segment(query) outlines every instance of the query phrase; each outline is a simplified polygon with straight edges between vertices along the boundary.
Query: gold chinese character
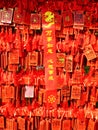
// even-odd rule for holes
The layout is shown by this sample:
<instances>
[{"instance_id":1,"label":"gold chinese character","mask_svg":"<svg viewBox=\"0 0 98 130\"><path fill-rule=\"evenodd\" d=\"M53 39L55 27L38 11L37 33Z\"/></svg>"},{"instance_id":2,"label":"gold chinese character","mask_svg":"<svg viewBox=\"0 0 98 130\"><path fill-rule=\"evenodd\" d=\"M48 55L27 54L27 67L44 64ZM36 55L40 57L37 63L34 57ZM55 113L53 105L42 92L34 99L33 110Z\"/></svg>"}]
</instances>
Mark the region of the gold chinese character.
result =
<instances>
[{"instance_id":1,"label":"gold chinese character","mask_svg":"<svg viewBox=\"0 0 98 130\"><path fill-rule=\"evenodd\" d=\"M47 11L47 13L46 11L44 15L45 21L46 22L50 23L54 22L54 15L51 11Z\"/></svg>"},{"instance_id":2,"label":"gold chinese character","mask_svg":"<svg viewBox=\"0 0 98 130\"><path fill-rule=\"evenodd\" d=\"M48 62L46 63L50 63L53 64L53 60L51 59L50 59L46 61Z\"/></svg>"},{"instance_id":3,"label":"gold chinese character","mask_svg":"<svg viewBox=\"0 0 98 130\"><path fill-rule=\"evenodd\" d=\"M70 21L70 17L68 16L65 17L66 21Z\"/></svg>"},{"instance_id":4,"label":"gold chinese character","mask_svg":"<svg viewBox=\"0 0 98 130\"><path fill-rule=\"evenodd\" d=\"M52 37L47 37L47 41L49 42L52 41Z\"/></svg>"},{"instance_id":5,"label":"gold chinese character","mask_svg":"<svg viewBox=\"0 0 98 130\"><path fill-rule=\"evenodd\" d=\"M53 69L53 65L49 64L48 67L49 69Z\"/></svg>"},{"instance_id":6,"label":"gold chinese character","mask_svg":"<svg viewBox=\"0 0 98 130\"><path fill-rule=\"evenodd\" d=\"M52 54L53 52L53 50L52 49L48 49L47 53L48 53Z\"/></svg>"},{"instance_id":7,"label":"gold chinese character","mask_svg":"<svg viewBox=\"0 0 98 130\"><path fill-rule=\"evenodd\" d=\"M46 30L46 36L52 36L52 30Z\"/></svg>"},{"instance_id":8,"label":"gold chinese character","mask_svg":"<svg viewBox=\"0 0 98 130\"><path fill-rule=\"evenodd\" d=\"M53 44L49 43L47 45L48 48L52 48L53 46Z\"/></svg>"},{"instance_id":9,"label":"gold chinese character","mask_svg":"<svg viewBox=\"0 0 98 130\"><path fill-rule=\"evenodd\" d=\"M54 80L53 76L49 76L48 79L49 80Z\"/></svg>"},{"instance_id":10,"label":"gold chinese character","mask_svg":"<svg viewBox=\"0 0 98 130\"><path fill-rule=\"evenodd\" d=\"M49 74L52 75L53 74L53 70L49 70Z\"/></svg>"},{"instance_id":11,"label":"gold chinese character","mask_svg":"<svg viewBox=\"0 0 98 130\"><path fill-rule=\"evenodd\" d=\"M56 101L56 97L53 95L49 95L48 98L48 103L54 103Z\"/></svg>"}]
</instances>

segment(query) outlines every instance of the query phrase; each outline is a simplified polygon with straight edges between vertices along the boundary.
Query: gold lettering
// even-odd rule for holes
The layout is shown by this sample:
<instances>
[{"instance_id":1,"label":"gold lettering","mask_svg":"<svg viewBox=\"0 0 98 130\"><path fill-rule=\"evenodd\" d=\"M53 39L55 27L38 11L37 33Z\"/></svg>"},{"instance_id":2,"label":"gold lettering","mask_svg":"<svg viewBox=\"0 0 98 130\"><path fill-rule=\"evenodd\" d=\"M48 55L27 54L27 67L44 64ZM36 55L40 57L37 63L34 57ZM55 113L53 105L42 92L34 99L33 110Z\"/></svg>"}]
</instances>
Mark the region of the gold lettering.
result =
<instances>
[{"instance_id":1,"label":"gold lettering","mask_svg":"<svg viewBox=\"0 0 98 130\"><path fill-rule=\"evenodd\" d=\"M48 79L49 80L54 80L53 76L49 76Z\"/></svg>"},{"instance_id":2,"label":"gold lettering","mask_svg":"<svg viewBox=\"0 0 98 130\"><path fill-rule=\"evenodd\" d=\"M50 59L46 62L49 63L53 64L53 60L51 59Z\"/></svg>"},{"instance_id":3,"label":"gold lettering","mask_svg":"<svg viewBox=\"0 0 98 130\"><path fill-rule=\"evenodd\" d=\"M49 64L48 67L49 69L53 69L53 65Z\"/></svg>"},{"instance_id":4,"label":"gold lettering","mask_svg":"<svg viewBox=\"0 0 98 130\"><path fill-rule=\"evenodd\" d=\"M52 30L46 30L46 36L52 36Z\"/></svg>"},{"instance_id":5,"label":"gold lettering","mask_svg":"<svg viewBox=\"0 0 98 130\"><path fill-rule=\"evenodd\" d=\"M49 74L52 75L53 74L53 70L49 70Z\"/></svg>"},{"instance_id":6,"label":"gold lettering","mask_svg":"<svg viewBox=\"0 0 98 130\"><path fill-rule=\"evenodd\" d=\"M52 37L47 37L47 41L50 42L52 41Z\"/></svg>"},{"instance_id":7,"label":"gold lettering","mask_svg":"<svg viewBox=\"0 0 98 130\"><path fill-rule=\"evenodd\" d=\"M46 52L52 54L53 52L53 50L52 49L48 49L48 52Z\"/></svg>"},{"instance_id":8,"label":"gold lettering","mask_svg":"<svg viewBox=\"0 0 98 130\"><path fill-rule=\"evenodd\" d=\"M48 48L52 48L53 46L53 44L49 43L47 45Z\"/></svg>"},{"instance_id":9,"label":"gold lettering","mask_svg":"<svg viewBox=\"0 0 98 130\"><path fill-rule=\"evenodd\" d=\"M54 22L54 15L51 11L47 11L47 13L46 11L44 15L45 21L45 22L49 22L50 23Z\"/></svg>"}]
</instances>

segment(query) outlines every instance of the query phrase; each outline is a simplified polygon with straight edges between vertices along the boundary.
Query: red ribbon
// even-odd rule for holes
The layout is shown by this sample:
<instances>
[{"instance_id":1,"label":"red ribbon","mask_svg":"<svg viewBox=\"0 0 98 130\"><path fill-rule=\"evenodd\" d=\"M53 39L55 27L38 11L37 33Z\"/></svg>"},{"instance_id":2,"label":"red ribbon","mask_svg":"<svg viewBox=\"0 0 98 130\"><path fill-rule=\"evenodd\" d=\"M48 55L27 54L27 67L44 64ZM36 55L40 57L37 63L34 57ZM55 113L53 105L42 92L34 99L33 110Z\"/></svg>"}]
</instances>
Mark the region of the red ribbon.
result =
<instances>
[{"instance_id":1,"label":"red ribbon","mask_svg":"<svg viewBox=\"0 0 98 130\"><path fill-rule=\"evenodd\" d=\"M52 11L46 10L48 11L43 12L43 34L44 40L43 38L44 46L44 57L45 73L45 77L46 93L46 103L47 109L51 108L52 106L53 108L56 107L56 93L57 95L56 88L57 90L56 86L57 88L56 81L56 52L55 37L55 30L54 17L54 13Z\"/></svg>"}]
</instances>

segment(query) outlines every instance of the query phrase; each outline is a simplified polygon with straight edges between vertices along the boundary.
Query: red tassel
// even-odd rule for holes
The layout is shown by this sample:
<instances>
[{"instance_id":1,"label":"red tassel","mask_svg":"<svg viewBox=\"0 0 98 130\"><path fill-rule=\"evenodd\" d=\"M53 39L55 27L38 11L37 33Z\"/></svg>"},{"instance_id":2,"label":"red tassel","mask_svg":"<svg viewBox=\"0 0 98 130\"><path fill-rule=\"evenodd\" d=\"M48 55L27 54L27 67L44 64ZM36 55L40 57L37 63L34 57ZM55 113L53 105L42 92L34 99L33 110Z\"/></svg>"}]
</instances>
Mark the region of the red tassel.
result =
<instances>
[{"instance_id":1,"label":"red tassel","mask_svg":"<svg viewBox=\"0 0 98 130\"><path fill-rule=\"evenodd\" d=\"M23 9L27 10L28 8L28 1L30 0L21 0L22 5L22 9Z\"/></svg>"}]
</instances>

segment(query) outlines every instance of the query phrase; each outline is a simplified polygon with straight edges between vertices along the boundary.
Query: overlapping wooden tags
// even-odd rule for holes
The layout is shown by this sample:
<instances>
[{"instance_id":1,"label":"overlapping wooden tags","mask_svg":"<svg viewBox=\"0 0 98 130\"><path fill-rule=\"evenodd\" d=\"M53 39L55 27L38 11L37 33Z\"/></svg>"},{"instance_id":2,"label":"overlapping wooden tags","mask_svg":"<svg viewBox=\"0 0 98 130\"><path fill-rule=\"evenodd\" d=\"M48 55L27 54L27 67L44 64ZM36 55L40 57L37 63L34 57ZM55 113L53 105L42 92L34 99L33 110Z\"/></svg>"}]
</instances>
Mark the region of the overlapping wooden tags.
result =
<instances>
[{"instance_id":1,"label":"overlapping wooden tags","mask_svg":"<svg viewBox=\"0 0 98 130\"><path fill-rule=\"evenodd\" d=\"M15 120L11 118L7 118L6 121L6 128L7 130L11 130L15 129L16 130L14 124Z\"/></svg>"},{"instance_id":2,"label":"overlapping wooden tags","mask_svg":"<svg viewBox=\"0 0 98 130\"><path fill-rule=\"evenodd\" d=\"M65 65L65 59L66 57L64 53L56 53L57 55L57 62L56 66L59 67L64 67Z\"/></svg>"},{"instance_id":3,"label":"overlapping wooden tags","mask_svg":"<svg viewBox=\"0 0 98 130\"><path fill-rule=\"evenodd\" d=\"M67 55L66 58L66 65L65 66L66 72L73 72L73 56L71 55Z\"/></svg>"},{"instance_id":4,"label":"overlapping wooden tags","mask_svg":"<svg viewBox=\"0 0 98 130\"><path fill-rule=\"evenodd\" d=\"M77 86L79 85L74 85L72 86L71 95L71 99L80 99L81 95L81 85Z\"/></svg>"},{"instance_id":5,"label":"overlapping wooden tags","mask_svg":"<svg viewBox=\"0 0 98 130\"><path fill-rule=\"evenodd\" d=\"M8 58L8 64L19 64L19 50L14 50L10 52L9 51Z\"/></svg>"},{"instance_id":6,"label":"overlapping wooden tags","mask_svg":"<svg viewBox=\"0 0 98 130\"><path fill-rule=\"evenodd\" d=\"M87 45L86 45L84 49L84 54L86 57L88 61L92 60L96 58L96 54L91 44Z\"/></svg>"},{"instance_id":7,"label":"overlapping wooden tags","mask_svg":"<svg viewBox=\"0 0 98 130\"><path fill-rule=\"evenodd\" d=\"M70 90L71 92L70 86L64 85L61 90L61 96L66 98L70 97Z\"/></svg>"},{"instance_id":8,"label":"overlapping wooden tags","mask_svg":"<svg viewBox=\"0 0 98 130\"><path fill-rule=\"evenodd\" d=\"M74 73L72 75L72 84L80 84L82 81L82 69L81 69L79 64L76 64L74 71Z\"/></svg>"}]
</instances>

